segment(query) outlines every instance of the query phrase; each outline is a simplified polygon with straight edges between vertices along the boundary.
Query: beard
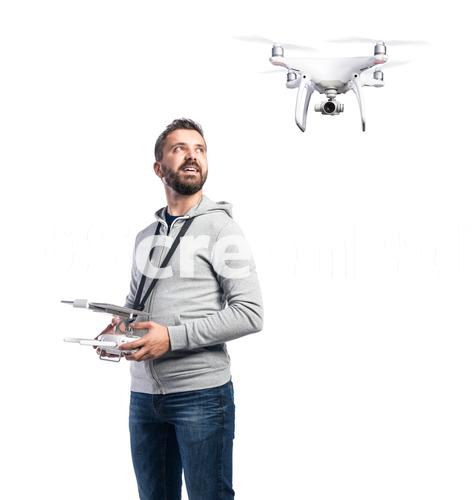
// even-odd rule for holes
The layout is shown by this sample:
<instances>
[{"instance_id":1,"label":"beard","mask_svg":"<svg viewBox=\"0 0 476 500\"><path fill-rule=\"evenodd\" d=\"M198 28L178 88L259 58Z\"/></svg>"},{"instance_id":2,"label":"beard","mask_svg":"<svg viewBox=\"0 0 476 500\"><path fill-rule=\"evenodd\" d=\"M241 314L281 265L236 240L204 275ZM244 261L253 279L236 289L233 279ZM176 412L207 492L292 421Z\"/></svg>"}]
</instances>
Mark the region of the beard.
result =
<instances>
[{"instance_id":1,"label":"beard","mask_svg":"<svg viewBox=\"0 0 476 500\"><path fill-rule=\"evenodd\" d=\"M177 171L173 171L170 167L166 167L163 163L162 168L164 174L163 178L168 186L175 190L178 193L182 195L192 195L201 190L207 178L207 172L203 176L201 167L195 162L187 162L180 167ZM197 170L197 174L187 174L184 169L188 166L194 166Z\"/></svg>"}]
</instances>

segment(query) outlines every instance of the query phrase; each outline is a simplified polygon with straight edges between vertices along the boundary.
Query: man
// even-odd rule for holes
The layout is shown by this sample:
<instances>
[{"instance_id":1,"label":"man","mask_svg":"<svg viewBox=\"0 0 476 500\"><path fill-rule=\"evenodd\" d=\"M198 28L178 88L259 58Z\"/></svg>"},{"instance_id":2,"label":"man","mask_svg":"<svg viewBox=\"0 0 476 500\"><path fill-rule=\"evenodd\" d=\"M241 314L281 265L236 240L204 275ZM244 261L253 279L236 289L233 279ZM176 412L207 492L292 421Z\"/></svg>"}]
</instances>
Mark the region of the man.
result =
<instances>
[{"instance_id":1,"label":"man","mask_svg":"<svg viewBox=\"0 0 476 500\"><path fill-rule=\"evenodd\" d=\"M261 294L252 257L246 247L241 231L232 218L231 205L225 202L213 202L201 192L208 175L207 148L201 127L190 119L177 119L168 126L156 141L154 171L164 184L167 206L156 212L156 221L137 235L135 248L130 291L125 306L135 307L150 285L171 244L187 220L193 220L171 258L145 303L143 311L152 315L149 319L139 316L134 326L138 332L146 332L140 339L123 345L122 349L138 349L126 358L131 360L131 396L129 421L132 457L141 500L173 500L181 498L182 468L190 500L226 500L234 498L232 483L232 446L234 435L234 404L229 359L225 342L262 329L263 313ZM139 291L142 274L147 276L146 285ZM149 262L151 244L155 237L154 250Z\"/></svg>"}]
</instances>

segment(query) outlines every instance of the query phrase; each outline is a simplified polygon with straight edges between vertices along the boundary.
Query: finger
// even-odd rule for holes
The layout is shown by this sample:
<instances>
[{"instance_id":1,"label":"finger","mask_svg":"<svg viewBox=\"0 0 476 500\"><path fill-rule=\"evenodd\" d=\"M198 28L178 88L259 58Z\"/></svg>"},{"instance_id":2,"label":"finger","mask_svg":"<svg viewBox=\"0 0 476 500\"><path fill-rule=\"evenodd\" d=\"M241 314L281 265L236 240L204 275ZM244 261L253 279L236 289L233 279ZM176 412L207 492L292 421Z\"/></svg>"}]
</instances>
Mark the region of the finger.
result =
<instances>
[{"instance_id":1,"label":"finger","mask_svg":"<svg viewBox=\"0 0 476 500\"><path fill-rule=\"evenodd\" d=\"M110 358L114 358L119 356L115 354L110 354L105 351L99 347L96 348L96 353L100 356L104 358L105 357Z\"/></svg>"},{"instance_id":2,"label":"finger","mask_svg":"<svg viewBox=\"0 0 476 500\"><path fill-rule=\"evenodd\" d=\"M152 358L152 357L149 352L143 349L142 349L137 353L138 355L136 360L139 361L144 361ZM143 353L141 352L144 351Z\"/></svg>"},{"instance_id":3,"label":"finger","mask_svg":"<svg viewBox=\"0 0 476 500\"><path fill-rule=\"evenodd\" d=\"M140 362L141 362L153 359L153 356L149 354L145 355L141 358L135 361Z\"/></svg>"},{"instance_id":4,"label":"finger","mask_svg":"<svg viewBox=\"0 0 476 500\"><path fill-rule=\"evenodd\" d=\"M111 322L111 323L114 327L114 331L117 332L118 330L121 332L125 332L126 328L126 327L125 323L123 319L117 316L114 316Z\"/></svg>"},{"instance_id":5,"label":"finger","mask_svg":"<svg viewBox=\"0 0 476 500\"><path fill-rule=\"evenodd\" d=\"M134 353L126 356L126 359L134 361L142 361L147 354L148 351L147 351L143 348Z\"/></svg>"},{"instance_id":6,"label":"finger","mask_svg":"<svg viewBox=\"0 0 476 500\"><path fill-rule=\"evenodd\" d=\"M133 354L125 356L126 359L130 361L138 361L136 362L151 360L156 358L156 356L152 355L149 351L145 351L143 356L141 354L142 350Z\"/></svg>"},{"instance_id":7,"label":"finger","mask_svg":"<svg viewBox=\"0 0 476 500\"><path fill-rule=\"evenodd\" d=\"M153 322L149 321L145 321L147 322L139 322L131 323L130 326L131 328L136 329L149 329L153 327Z\"/></svg>"},{"instance_id":8,"label":"finger","mask_svg":"<svg viewBox=\"0 0 476 500\"><path fill-rule=\"evenodd\" d=\"M137 340L119 345L119 349L124 350L130 350L139 348L145 345L147 341L146 335Z\"/></svg>"},{"instance_id":9,"label":"finger","mask_svg":"<svg viewBox=\"0 0 476 500\"><path fill-rule=\"evenodd\" d=\"M118 316L113 316L111 322L114 325L118 324L122 322L122 319Z\"/></svg>"},{"instance_id":10,"label":"finger","mask_svg":"<svg viewBox=\"0 0 476 500\"><path fill-rule=\"evenodd\" d=\"M142 361L144 361L154 359L154 356L151 354L149 353L145 355L142 359Z\"/></svg>"},{"instance_id":11,"label":"finger","mask_svg":"<svg viewBox=\"0 0 476 500\"><path fill-rule=\"evenodd\" d=\"M124 321L120 321L113 326L113 329L114 333L124 333L126 329Z\"/></svg>"}]
</instances>

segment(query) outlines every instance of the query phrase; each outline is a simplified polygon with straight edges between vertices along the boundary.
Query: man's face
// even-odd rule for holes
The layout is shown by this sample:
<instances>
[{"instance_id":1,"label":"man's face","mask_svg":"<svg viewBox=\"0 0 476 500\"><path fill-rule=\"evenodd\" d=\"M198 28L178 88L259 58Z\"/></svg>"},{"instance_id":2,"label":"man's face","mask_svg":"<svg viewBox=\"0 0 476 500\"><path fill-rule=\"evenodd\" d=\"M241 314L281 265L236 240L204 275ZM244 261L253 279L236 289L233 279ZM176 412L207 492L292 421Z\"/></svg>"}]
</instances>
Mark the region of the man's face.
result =
<instances>
[{"instance_id":1,"label":"man's face","mask_svg":"<svg viewBox=\"0 0 476 500\"><path fill-rule=\"evenodd\" d=\"M164 182L167 185L178 193L184 195L191 195L201 190L207 178L208 168L206 146L203 138L196 130L181 129L177 129L167 136L163 149L163 156L161 161L155 163L154 168L155 172Z\"/></svg>"}]
</instances>

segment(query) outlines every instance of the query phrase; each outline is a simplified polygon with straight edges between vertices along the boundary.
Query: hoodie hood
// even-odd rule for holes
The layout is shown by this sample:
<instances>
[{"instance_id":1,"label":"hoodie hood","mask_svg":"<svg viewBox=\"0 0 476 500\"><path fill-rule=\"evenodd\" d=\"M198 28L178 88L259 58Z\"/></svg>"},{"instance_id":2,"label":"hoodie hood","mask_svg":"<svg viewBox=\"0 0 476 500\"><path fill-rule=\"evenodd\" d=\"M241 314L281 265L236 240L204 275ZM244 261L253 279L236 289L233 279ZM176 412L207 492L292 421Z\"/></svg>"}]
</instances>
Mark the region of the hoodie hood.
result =
<instances>
[{"instance_id":1,"label":"hoodie hood","mask_svg":"<svg viewBox=\"0 0 476 500\"><path fill-rule=\"evenodd\" d=\"M210 199L203 194L201 200L187 212L184 216L193 217L216 211L223 211L232 218L232 204L225 201L221 201L215 202ZM156 219L165 220L165 211L167 207L166 206L159 209L155 214Z\"/></svg>"}]
</instances>

